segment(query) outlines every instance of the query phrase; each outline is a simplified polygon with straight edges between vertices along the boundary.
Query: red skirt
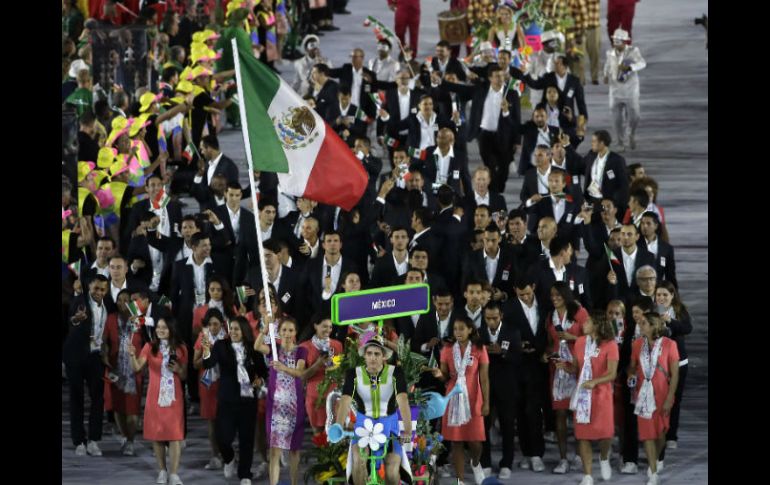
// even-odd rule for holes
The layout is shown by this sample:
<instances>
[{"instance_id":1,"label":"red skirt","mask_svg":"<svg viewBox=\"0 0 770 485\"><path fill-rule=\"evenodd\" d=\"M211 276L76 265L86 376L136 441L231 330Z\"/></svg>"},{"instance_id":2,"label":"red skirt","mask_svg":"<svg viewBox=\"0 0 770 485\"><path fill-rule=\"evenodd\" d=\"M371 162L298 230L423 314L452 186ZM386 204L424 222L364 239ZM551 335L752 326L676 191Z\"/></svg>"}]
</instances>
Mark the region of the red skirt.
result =
<instances>
[{"instance_id":1,"label":"red skirt","mask_svg":"<svg viewBox=\"0 0 770 485\"><path fill-rule=\"evenodd\" d=\"M213 420L216 418L217 406L217 395L219 384L218 380L208 387L199 381L200 413L201 418L207 420Z\"/></svg>"}]
</instances>

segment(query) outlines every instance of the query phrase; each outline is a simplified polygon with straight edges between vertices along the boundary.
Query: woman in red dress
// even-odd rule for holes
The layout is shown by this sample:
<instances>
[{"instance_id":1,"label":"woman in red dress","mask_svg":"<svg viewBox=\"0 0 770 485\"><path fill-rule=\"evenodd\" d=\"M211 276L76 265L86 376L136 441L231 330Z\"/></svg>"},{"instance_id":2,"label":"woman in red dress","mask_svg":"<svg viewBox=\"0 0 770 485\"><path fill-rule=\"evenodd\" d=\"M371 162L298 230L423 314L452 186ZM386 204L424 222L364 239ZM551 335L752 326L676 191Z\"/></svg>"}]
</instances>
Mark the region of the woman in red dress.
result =
<instances>
[{"instance_id":1,"label":"woman in red dress","mask_svg":"<svg viewBox=\"0 0 770 485\"><path fill-rule=\"evenodd\" d=\"M107 318L103 338L106 348L104 354L107 360L106 365L110 376L116 376L118 380L110 379L110 384L105 386L104 393L105 410L114 412L117 426L123 436L121 450L125 456L134 456L134 438L138 424L138 418L141 408L142 386L143 381L142 374L133 373L129 351L129 345L133 347L136 354L140 351L143 345L141 332L136 317L131 317L127 304L130 300L130 290L121 290L117 298L117 313L110 313Z\"/></svg>"},{"instance_id":2,"label":"woman in red dress","mask_svg":"<svg viewBox=\"0 0 770 485\"><path fill-rule=\"evenodd\" d=\"M193 335L193 341L197 340L198 334L202 327L202 322L209 309L216 308L223 314L227 321L238 316L238 309L234 302L233 292L225 279L218 275L212 275L207 285L206 303L193 311L193 323L192 327Z\"/></svg>"},{"instance_id":3,"label":"woman in red dress","mask_svg":"<svg viewBox=\"0 0 770 485\"><path fill-rule=\"evenodd\" d=\"M489 414L489 380L488 373L489 359L486 349L482 344L477 329L464 315L457 315L453 328L455 343L445 345L440 354L441 367L432 369L433 376L442 381L450 380L446 390L448 394L457 384L466 390L452 397L442 418L442 429L444 438L452 443L452 460L458 481L463 484L465 458L464 451L464 443L468 446L471 456L471 466L476 484L480 485L484 478L484 473L480 461L482 444L485 440L484 417Z\"/></svg>"},{"instance_id":4,"label":"woman in red dress","mask_svg":"<svg viewBox=\"0 0 770 485\"><path fill-rule=\"evenodd\" d=\"M314 324L315 333L311 339L299 345L307 349L306 365L307 369L305 375L307 386L305 401L306 412L315 435L324 431L327 418L326 409L326 399L329 393L335 389L336 385L332 383L324 394L321 406L317 408L315 404L319 396L318 386L323 381L326 368L332 364L331 360L334 356L343 354L343 346L339 341L331 339L332 323L329 318L324 318Z\"/></svg>"},{"instance_id":5,"label":"woman in red dress","mask_svg":"<svg viewBox=\"0 0 770 485\"><path fill-rule=\"evenodd\" d=\"M217 394L219 386L219 366L200 372L199 375L200 416L208 422L208 437L212 452L212 457L204 469L215 470L221 469L223 465L216 439L215 426L217 407ZM216 341L223 339L227 336L224 323L225 319L220 310L216 308L210 308L202 319L202 330L198 335L194 348L194 367L199 370L203 369L203 354L202 339L205 334L212 347Z\"/></svg>"},{"instance_id":6,"label":"woman in red dress","mask_svg":"<svg viewBox=\"0 0 770 485\"><path fill-rule=\"evenodd\" d=\"M578 386L571 400L570 407L574 412L574 429L583 466L584 477L580 485L593 485L592 470L592 454L591 441L599 441L601 474L605 481L610 479L612 474L609 459L609 452L614 432L613 387L616 376L619 357L619 350L614 338L613 323L598 314L595 318L589 318L585 323L583 329L585 335L580 337L575 344L573 361L569 363L559 362L561 368L569 367L578 377Z\"/></svg>"},{"instance_id":7,"label":"woman in red dress","mask_svg":"<svg viewBox=\"0 0 770 485\"><path fill-rule=\"evenodd\" d=\"M153 442L154 453L160 470L156 483L169 483L169 485L183 485L177 473L181 455L181 442L184 438L184 400L182 382L186 377L188 357L186 347L178 339L174 319L160 318L156 325L156 334L157 338L154 342L145 344L138 358L133 346L129 346L132 366L135 372L141 371L147 364L149 368L149 385L146 398L144 418L144 439ZM166 445L168 446L170 459L169 474L166 468Z\"/></svg>"},{"instance_id":8,"label":"woman in red dress","mask_svg":"<svg viewBox=\"0 0 770 485\"><path fill-rule=\"evenodd\" d=\"M555 418L557 440L560 456L560 463L554 468L553 473L564 474L569 471L569 462L567 458L567 417L570 399L576 386L576 377L563 370L563 366L557 368L556 362L572 362L575 342L583 333L584 324L588 318L588 313L576 300L566 281L556 281L550 290L551 300L555 309L547 318L546 325L548 336L550 354L544 355L544 360L549 363L549 386L551 394L552 407L555 412Z\"/></svg>"},{"instance_id":9,"label":"woman in red dress","mask_svg":"<svg viewBox=\"0 0 770 485\"><path fill-rule=\"evenodd\" d=\"M657 485L661 482L658 475L659 457L664 447L679 377L679 355L675 341L663 336L666 328L659 314L647 311L639 321L640 331L643 337L633 342L631 362L628 373L628 384L632 384L635 377L637 390L635 412L637 416L639 440L644 442L645 452L650 465L648 485Z\"/></svg>"}]
</instances>

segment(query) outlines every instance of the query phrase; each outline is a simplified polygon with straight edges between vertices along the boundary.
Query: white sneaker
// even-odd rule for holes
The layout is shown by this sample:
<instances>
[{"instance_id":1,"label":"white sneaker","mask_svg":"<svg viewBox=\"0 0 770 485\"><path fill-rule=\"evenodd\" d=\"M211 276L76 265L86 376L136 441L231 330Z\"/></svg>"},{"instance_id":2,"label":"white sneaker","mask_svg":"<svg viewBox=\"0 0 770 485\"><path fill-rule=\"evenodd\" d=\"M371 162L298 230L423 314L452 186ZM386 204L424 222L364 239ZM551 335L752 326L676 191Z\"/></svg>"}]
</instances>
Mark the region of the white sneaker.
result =
<instances>
[{"instance_id":1,"label":"white sneaker","mask_svg":"<svg viewBox=\"0 0 770 485\"><path fill-rule=\"evenodd\" d=\"M133 441L127 441L123 447L122 454L125 456L135 456L134 444Z\"/></svg>"},{"instance_id":2,"label":"white sneaker","mask_svg":"<svg viewBox=\"0 0 770 485\"><path fill-rule=\"evenodd\" d=\"M171 474L169 477L169 485L183 485L183 483L180 478L178 474Z\"/></svg>"},{"instance_id":3,"label":"white sneaker","mask_svg":"<svg viewBox=\"0 0 770 485\"><path fill-rule=\"evenodd\" d=\"M102 456L102 452L99 447L96 441L89 441L86 448L87 453L92 456Z\"/></svg>"},{"instance_id":4,"label":"white sneaker","mask_svg":"<svg viewBox=\"0 0 770 485\"><path fill-rule=\"evenodd\" d=\"M75 452L76 456L84 456L87 454L86 447L85 445L81 443L81 444L77 446Z\"/></svg>"},{"instance_id":5,"label":"white sneaker","mask_svg":"<svg viewBox=\"0 0 770 485\"><path fill-rule=\"evenodd\" d=\"M254 479L258 479L266 475L268 470L268 466L266 462L263 462L258 465L254 474Z\"/></svg>"},{"instance_id":6,"label":"white sneaker","mask_svg":"<svg viewBox=\"0 0 770 485\"><path fill-rule=\"evenodd\" d=\"M552 431L544 433L544 441L548 442L549 443L556 443L557 439L556 433Z\"/></svg>"},{"instance_id":7,"label":"white sneaker","mask_svg":"<svg viewBox=\"0 0 770 485\"><path fill-rule=\"evenodd\" d=\"M545 470L545 467L541 457L531 457L532 465L532 470L535 472L541 472Z\"/></svg>"},{"instance_id":8,"label":"white sneaker","mask_svg":"<svg viewBox=\"0 0 770 485\"><path fill-rule=\"evenodd\" d=\"M282 468L286 468L288 465L288 460L287 451L285 450L281 450L280 460L280 464Z\"/></svg>"},{"instance_id":9,"label":"white sneaker","mask_svg":"<svg viewBox=\"0 0 770 485\"><path fill-rule=\"evenodd\" d=\"M626 462L622 465L624 466L621 469L621 473L624 474L637 474L638 472L638 465L632 462Z\"/></svg>"},{"instance_id":10,"label":"white sneaker","mask_svg":"<svg viewBox=\"0 0 770 485\"><path fill-rule=\"evenodd\" d=\"M593 479L591 475L584 475L579 485L593 485L594 483Z\"/></svg>"},{"instance_id":11,"label":"white sneaker","mask_svg":"<svg viewBox=\"0 0 770 485\"><path fill-rule=\"evenodd\" d=\"M484 471L479 462L478 464L474 466L471 461L471 468L473 472L474 478L476 485L480 485L484 481L485 477Z\"/></svg>"},{"instance_id":12,"label":"white sneaker","mask_svg":"<svg viewBox=\"0 0 770 485\"><path fill-rule=\"evenodd\" d=\"M252 483L251 479L245 478L240 481L240 485L252 485Z\"/></svg>"},{"instance_id":13,"label":"white sneaker","mask_svg":"<svg viewBox=\"0 0 770 485\"><path fill-rule=\"evenodd\" d=\"M223 465L222 460L218 457L212 457L209 462L205 465L204 469L209 470L217 470L222 469Z\"/></svg>"},{"instance_id":14,"label":"white sneaker","mask_svg":"<svg viewBox=\"0 0 770 485\"><path fill-rule=\"evenodd\" d=\"M599 461L600 463L601 475L602 479L606 481L610 480L612 476L612 472L609 459L607 460L601 460L601 457Z\"/></svg>"},{"instance_id":15,"label":"white sneaker","mask_svg":"<svg viewBox=\"0 0 770 485\"><path fill-rule=\"evenodd\" d=\"M660 479L657 473L653 474L652 473L646 484L647 485L660 485Z\"/></svg>"},{"instance_id":16,"label":"white sneaker","mask_svg":"<svg viewBox=\"0 0 770 485\"><path fill-rule=\"evenodd\" d=\"M664 461L662 460L658 460L657 463L657 472L659 473L663 471L664 467Z\"/></svg>"},{"instance_id":17,"label":"white sneaker","mask_svg":"<svg viewBox=\"0 0 770 485\"><path fill-rule=\"evenodd\" d=\"M531 468L530 462L530 458L525 456L519 464L519 466L521 469L528 470Z\"/></svg>"},{"instance_id":18,"label":"white sneaker","mask_svg":"<svg viewBox=\"0 0 770 485\"><path fill-rule=\"evenodd\" d=\"M569 461L565 459L561 459L558 465L553 469L553 473L556 474L566 474L569 470L570 468Z\"/></svg>"},{"instance_id":19,"label":"white sneaker","mask_svg":"<svg viewBox=\"0 0 770 485\"><path fill-rule=\"evenodd\" d=\"M156 480L156 484L162 484L164 485L168 483L168 475L166 470L161 470Z\"/></svg>"},{"instance_id":20,"label":"white sneaker","mask_svg":"<svg viewBox=\"0 0 770 485\"><path fill-rule=\"evenodd\" d=\"M572 462L572 468L579 470L583 470L583 464L582 459L579 454L576 454L573 459Z\"/></svg>"},{"instance_id":21,"label":"white sneaker","mask_svg":"<svg viewBox=\"0 0 770 485\"><path fill-rule=\"evenodd\" d=\"M666 448L669 449L677 449L678 446L677 441L673 440L670 440L666 441Z\"/></svg>"},{"instance_id":22,"label":"white sneaker","mask_svg":"<svg viewBox=\"0 0 770 485\"><path fill-rule=\"evenodd\" d=\"M492 468L490 467L484 467L483 469L485 476L491 476L492 474Z\"/></svg>"},{"instance_id":23,"label":"white sneaker","mask_svg":"<svg viewBox=\"0 0 770 485\"><path fill-rule=\"evenodd\" d=\"M184 439L183 441L182 439L181 446L180 444L181 448L182 449L186 449L186 439Z\"/></svg>"},{"instance_id":24,"label":"white sneaker","mask_svg":"<svg viewBox=\"0 0 770 485\"><path fill-rule=\"evenodd\" d=\"M504 467L502 468L501 468L499 473L498 478L502 480L509 479L511 476L512 472L510 468Z\"/></svg>"},{"instance_id":25,"label":"white sneaker","mask_svg":"<svg viewBox=\"0 0 770 485\"><path fill-rule=\"evenodd\" d=\"M440 471L439 473L441 478L449 478L453 476L452 471L450 467L450 465L446 464L440 467Z\"/></svg>"},{"instance_id":26,"label":"white sneaker","mask_svg":"<svg viewBox=\"0 0 770 485\"><path fill-rule=\"evenodd\" d=\"M235 458L228 463L225 463L223 467L224 473L225 478L231 478L235 475L236 467L236 463Z\"/></svg>"}]
</instances>

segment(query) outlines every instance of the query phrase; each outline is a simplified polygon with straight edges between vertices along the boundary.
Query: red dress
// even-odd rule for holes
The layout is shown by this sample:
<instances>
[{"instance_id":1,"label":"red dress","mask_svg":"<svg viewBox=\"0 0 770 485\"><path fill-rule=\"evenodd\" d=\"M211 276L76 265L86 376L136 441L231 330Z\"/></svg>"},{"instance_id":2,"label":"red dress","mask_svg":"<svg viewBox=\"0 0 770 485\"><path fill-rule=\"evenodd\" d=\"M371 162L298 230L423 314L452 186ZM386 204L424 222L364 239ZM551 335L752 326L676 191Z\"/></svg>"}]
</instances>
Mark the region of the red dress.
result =
<instances>
[{"instance_id":1,"label":"red dress","mask_svg":"<svg viewBox=\"0 0 770 485\"><path fill-rule=\"evenodd\" d=\"M198 333L203 328L202 323L205 315L209 308L208 303L194 309L193 316L193 322L192 326L193 334ZM237 315L238 313L237 308L234 308L233 312ZM226 319L227 319L227 315L224 315ZM222 322L223 324L226 322Z\"/></svg>"},{"instance_id":2,"label":"red dress","mask_svg":"<svg viewBox=\"0 0 770 485\"><path fill-rule=\"evenodd\" d=\"M136 394L126 394L114 383L108 381L104 387L104 399L106 411L113 411L122 414L139 416L141 408L143 373L134 373L137 391ZM117 314L112 313L108 315L105 325L103 340L109 344L109 352L108 359L112 368L112 372L118 374L118 356L120 345L120 341ZM142 340L141 331L133 332L131 342L138 354L142 350Z\"/></svg>"},{"instance_id":3,"label":"red dress","mask_svg":"<svg viewBox=\"0 0 770 485\"><path fill-rule=\"evenodd\" d=\"M670 416L663 416L663 405L669 392L670 366L679 366L679 354L675 341L665 337L661 337L663 340L661 352L652 381L655 397L656 408L650 420L637 416L639 441L655 440L669 429ZM641 351L645 337L633 341L631 361L637 366L637 386L635 396L640 391L644 378L641 360ZM661 367L665 373L661 371Z\"/></svg>"},{"instance_id":4,"label":"red dress","mask_svg":"<svg viewBox=\"0 0 770 485\"><path fill-rule=\"evenodd\" d=\"M442 418L442 433L445 439L451 441L485 441L484 419L482 415L483 397L479 375L479 364L489 364L489 358L485 347L480 348L473 346L471 350L471 363L466 368L466 381L472 417L469 422L461 426L449 426L447 412ZM447 388L447 394L454 388L457 380L457 375L454 362L452 345L445 345L440 354L440 360L448 365L450 377ZM461 348L461 355L465 350Z\"/></svg>"},{"instance_id":5,"label":"red dress","mask_svg":"<svg viewBox=\"0 0 770 485\"><path fill-rule=\"evenodd\" d=\"M163 359L160 350L153 356L150 344L145 344L139 357L145 358L149 369L149 385L146 398L144 417L144 428L143 433L144 439L151 441L180 441L184 439L184 409L183 405L184 399L182 384L178 374L173 373L175 390L175 399L169 407L159 407L158 400L160 389L161 367ZM180 366L186 366L188 361L187 348L183 345L176 349L177 360Z\"/></svg>"},{"instance_id":6,"label":"red dress","mask_svg":"<svg viewBox=\"0 0 770 485\"><path fill-rule=\"evenodd\" d=\"M207 420L213 420L216 418L217 404L217 395L219 384L219 380L212 383L208 387L199 380L198 384L200 401L200 417ZM202 348L201 341L203 333L199 333L196 341L194 345L194 350L201 350ZM199 370L199 377L203 376L204 369Z\"/></svg>"},{"instance_id":7,"label":"red dress","mask_svg":"<svg viewBox=\"0 0 770 485\"><path fill-rule=\"evenodd\" d=\"M305 406L307 415L311 425L316 428L324 428L327 418L325 400L321 406L316 408L315 403L319 396L318 387L324 378L325 372L324 368L319 368L315 374L308 379L305 398ZM320 356L320 352L315 346L311 340L300 343L300 346L306 348L307 352L306 363L306 369L310 367L317 361ZM330 356L342 355L342 345L338 340L330 339ZM333 389L337 386L332 383L329 387L324 395L324 400Z\"/></svg>"},{"instance_id":8,"label":"red dress","mask_svg":"<svg viewBox=\"0 0 770 485\"><path fill-rule=\"evenodd\" d=\"M591 406L591 422L586 424L578 423L575 418L575 437L579 440L597 440L608 439L614 437L613 381L597 385L592 389ZM609 361L619 362L619 352L617 343L613 339L599 344L598 349L598 357L591 357L592 379L597 379L607 374ZM586 336L582 336L575 342L574 355L578 362L578 381L584 362Z\"/></svg>"},{"instance_id":9,"label":"red dress","mask_svg":"<svg viewBox=\"0 0 770 485\"><path fill-rule=\"evenodd\" d=\"M588 317L587 311L581 305L575 316L574 321L569 328L565 328L565 332L580 338L583 334L583 327ZM552 403L552 409L557 410L569 410L569 399L558 400L554 400L553 395L553 385L555 369L555 363L551 360L549 363L549 393ZM559 338L553 322L553 312L551 312L546 321L546 328L553 344L550 352L555 353L559 353ZM567 343L571 354L575 355L574 347L576 341L568 341Z\"/></svg>"}]
</instances>

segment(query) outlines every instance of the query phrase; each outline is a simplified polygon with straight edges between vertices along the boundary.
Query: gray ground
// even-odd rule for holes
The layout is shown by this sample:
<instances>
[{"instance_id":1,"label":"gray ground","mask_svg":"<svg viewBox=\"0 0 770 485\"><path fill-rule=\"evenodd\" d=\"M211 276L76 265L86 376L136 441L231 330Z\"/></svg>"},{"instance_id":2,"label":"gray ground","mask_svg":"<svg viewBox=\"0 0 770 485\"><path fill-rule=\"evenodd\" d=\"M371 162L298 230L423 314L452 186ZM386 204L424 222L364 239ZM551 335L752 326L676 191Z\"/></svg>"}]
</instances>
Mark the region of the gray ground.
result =
<instances>
[{"instance_id":1,"label":"gray ground","mask_svg":"<svg viewBox=\"0 0 770 485\"><path fill-rule=\"evenodd\" d=\"M637 134L638 150L624 153L628 163L641 162L660 185L659 203L664 207L672 243L675 247L679 279L683 301L689 306L695 327L687 342L690 359L690 371L682 407L679 448L668 452L662 479L667 484L708 483L708 361L707 338L708 328L707 159L708 147L707 54L703 29L693 25L693 18L707 11L705 0L646 0L637 4L633 30L635 41L647 61L647 69L641 73L641 102L642 120ZM120 455L118 437L107 433L101 443L104 454L101 458L75 457L69 435L68 395L62 387L62 484L124 484L153 483L157 474L151 444L137 440L137 457L129 458ZM373 15L391 26L393 17L384 1L350 0L351 15L335 17L335 23L343 30L326 34L321 40L323 53L337 65L346 62L352 46L364 47L368 58L375 54L374 35L361 25L366 15ZM183 453L180 475L186 484L238 483L236 479L225 480L221 473L203 470L210 454L204 424L197 416L191 418L187 446ZM582 477L578 471L562 476L549 473L559 457L555 444L547 444L545 460L548 471L540 474L517 469L506 483L549 484L578 483ZM438 40L436 13L446 8L447 3L422 1L420 59L433 54L433 47ZM587 85L586 92L591 120L589 130L611 128L606 86ZM220 136L224 151L240 165L243 185L248 183L242 138L239 131L227 131ZM508 182L506 196L509 208L517 205L521 179L512 175ZM619 484L642 484L647 480L642 473L635 476L619 475L616 467L612 481ZM476 143L470 143L471 170L480 164ZM293 70L288 63L280 67L287 79L293 79ZM602 49L609 48L603 12ZM493 464L499 460L500 447L493 447ZM599 481L598 463L594 461L594 478ZM587 142L580 147L583 154L588 149ZM284 470L282 478L288 480L288 471ZM516 463L521 458L517 448Z\"/></svg>"}]
</instances>

